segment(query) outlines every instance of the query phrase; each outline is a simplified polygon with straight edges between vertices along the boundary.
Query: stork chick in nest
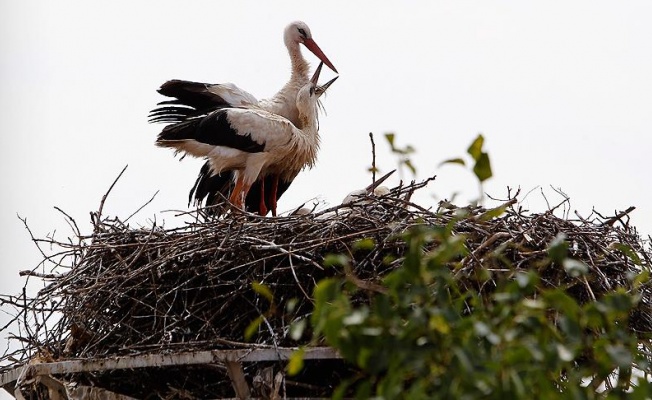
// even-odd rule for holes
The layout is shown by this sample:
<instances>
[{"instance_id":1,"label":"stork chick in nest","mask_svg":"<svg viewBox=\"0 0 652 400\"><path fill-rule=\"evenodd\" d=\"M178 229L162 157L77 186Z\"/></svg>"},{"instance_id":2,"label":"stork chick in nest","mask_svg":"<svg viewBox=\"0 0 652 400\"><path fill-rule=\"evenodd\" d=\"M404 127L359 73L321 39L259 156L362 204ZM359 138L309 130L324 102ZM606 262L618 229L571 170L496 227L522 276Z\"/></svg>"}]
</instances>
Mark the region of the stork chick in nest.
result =
<instances>
[{"instance_id":1,"label":"stork chick in nest","mask_svg":"<svg viewBox=\"0 0 652 400\"><path fill-rule=\"evenodd\" d=\"M378 179L370 185L364 189L358 190L351 192L346 196L342 202L343 205L358 202L364 203L363 199L367 196L374 195L372 196L380 197L389 194L390 191L388 187L384 186L379 186L397 170L393 170Z\"/></svg>"}]
</instances>

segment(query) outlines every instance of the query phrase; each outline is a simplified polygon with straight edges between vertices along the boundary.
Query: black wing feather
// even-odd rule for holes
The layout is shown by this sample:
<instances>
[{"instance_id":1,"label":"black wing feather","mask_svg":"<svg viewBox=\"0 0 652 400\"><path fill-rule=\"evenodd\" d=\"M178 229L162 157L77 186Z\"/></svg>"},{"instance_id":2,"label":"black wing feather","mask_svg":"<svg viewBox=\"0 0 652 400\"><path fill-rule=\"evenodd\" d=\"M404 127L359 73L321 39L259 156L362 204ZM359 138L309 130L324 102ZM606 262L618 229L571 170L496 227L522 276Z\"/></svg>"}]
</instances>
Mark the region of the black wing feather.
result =
<instances>
[{"instance_id":1,"label":"black wing feather","mask_svg":"<svg viewBox=\"0 0 652 400\"><path fill-rule=\"evenodd\" d=\"M179 104L183 104L199 110L212 108L216 106L223 107L227 107L232 106L221 97L209 91L209 87L217 84L211 84L196 82L181 80L171 80L164 83L158 91L161 94L167 97L177 98Z\"/></svg>"},{"instance_id":2,"label":"black wing feather","mask_svg":"<svg viewBox=\"0 0 652 400\"><path fill-rule=\"evenodd\" d=\"M164 83L157 91L161 94L175 99L162 101L157 104L161 107L158 107L149 112L149 121L153 123L176 123L185 121L185 119L206 115L216 110L233 106L219 96L208 90L216 84L211 84L181 80L171 80Z\"/></svg>"}]
</instances>

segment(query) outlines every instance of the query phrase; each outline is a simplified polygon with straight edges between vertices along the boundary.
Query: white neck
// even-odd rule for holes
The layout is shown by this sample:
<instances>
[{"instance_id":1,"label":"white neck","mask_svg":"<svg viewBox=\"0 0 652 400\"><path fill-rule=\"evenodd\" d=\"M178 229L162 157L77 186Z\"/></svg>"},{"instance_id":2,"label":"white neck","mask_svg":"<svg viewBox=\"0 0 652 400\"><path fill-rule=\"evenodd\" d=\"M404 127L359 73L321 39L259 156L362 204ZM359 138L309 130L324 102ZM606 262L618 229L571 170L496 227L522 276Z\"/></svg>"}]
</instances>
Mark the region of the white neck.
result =
<instances>
[{"instance_id":1,"label":"white neck","mask_svg":"<svg viewBox=\"0 0 652 400\"><path fill-rule=\"evenodd\" d=\"M303 56L300 46L300 44L296 42L292 42L288 47L288 51L290 58L292 71L290 81L301 86L308 82L309 78L309 64Z\"/></svg>"}]
</instances>

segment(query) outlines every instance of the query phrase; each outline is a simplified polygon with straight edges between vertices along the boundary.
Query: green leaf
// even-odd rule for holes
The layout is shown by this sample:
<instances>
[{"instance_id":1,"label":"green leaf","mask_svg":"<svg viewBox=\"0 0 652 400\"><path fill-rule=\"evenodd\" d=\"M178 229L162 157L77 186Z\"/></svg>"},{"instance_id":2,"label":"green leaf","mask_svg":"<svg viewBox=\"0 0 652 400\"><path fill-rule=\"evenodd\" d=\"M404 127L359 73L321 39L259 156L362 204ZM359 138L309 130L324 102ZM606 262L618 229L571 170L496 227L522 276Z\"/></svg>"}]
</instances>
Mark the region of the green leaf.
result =
<instances>
[{"instance_id":1,"label":"green leaf","mask_svg":"<svg viewBox=\"0 0 652 400\"><path fill-rule=\"evenodd\" d=\"M632 356L629 350L619 343L615 345L608 345L604 348L614 364L621 368L630 368L632 364Z\"/></svg>"},{"instance_id":2,"label":"green leaf","mask_svg":"<svg viewBox=\"0 0 652 400\"><path fill-rule=\"evenodd\" d=\"M354 242L352 246L354 250L373 250L376 244L374 239L372 238L364 238Z\"/></svg>"},{"instance_id":3,"label":"green leaf","mask_svg":"<svg viewBox=\"0 0 652 400\"><path fill-rule=\"evenodd\" d=\"M525 398L526 396L526 391L530 389L529 387L527 390L523 382L516 371L512 370L510 374L510 378L513 383L513 387L518 398Z\"/></svg>"},{"instance_id":4,"label":"green leaf","mask_svg":"<svg viewBox=\"0 0 652 400\"><path fill-rule=\"evenodd\" d=\"M393 133L386 133L385 136L386 139L392 149L396 148L394 146L395 134Z\"/></svg>"},{"instance_id":5,"label":"green leaf","mask_svg":"<svg viewBox=\"0 0 652 400\"><path fill-rule=\"evenodd\" d=\"M345 325L361 325L366 319L368 313L367 310L369 310L364 308L359 310L358 310L351 313L342 319L342 323Z\"/></svg>"},{"instance_id":6,"label":"green leaf","mask_svg":"<svg viewBox=\"0 0 652 400\"><path fill-rule=\"evenodd\" d=\"M324 278L316 285L313 291L313 296L315 300L315 307L311 317L311 323L317 332L322 333L331 328L335 329L337 325L341 325L341 321L338 323L332 319L337 318L332 315L338 312L337 307L345 299L341 291L341 281L334 278Z\"/></svg>"},{"instance_id":7,"label":"green leaf","mask_svg":"<svg viewBox=\"0 0 652 400\"><path fill-rule=\"evenodd\" d=\"M580 313L581 309L576 300L565 293L563 289L556 289L552 290L549 290L542 293L543 298L547 301L549 305L556 309L567 316L574 318Z\"/></svg>"},{"instance_id":8,"label":"green leaf","mask_svg":"<svg viewBox=\"0 0 652 400\"><path fill-rule=\"evenodd\" d=\"M545 302L538 300L526 298L522 302L523 306L531 309L544 310L546 306Z\"/></svg>"},{"instance_id":9,"label":"green leaf","mask_svg":"<svg viewBox=\"0 0 652 400\"><path fill-rule=\"evenodd\" d=\"M496 345L500 343L502 338L490 330L492 329L485 323L477 320L474 324L474 331L478 336L486 338L491 344Z\"/></svg>"},{"instance_id":10,"label":"green leaf","mask_svg":"<svg viewBox=\"0 0 652 400\"><path fill-rule=\"evenodd\" d=\"M295 321L290 325L290 329L289 332L290 336L293 340L298 341L303 335L304 330L305 332L306 323L306 319L301 319L297 321Z\"/></svg>"},{"instance_id":11,"label":"green leaf","mask_svg":"<svg viewBox=\"0 0 652 400\"><path fill-rule=\"evenodd\" d=\"M293 313L299 301L297 298L291 298L286 302L286 306L285 307L287 312L289 313Z\"/></svg>"},{"instance_id":12,"label":"green leaf","mask_svg":"<svg viewBox=\"0 0 652 400\"><path fill-rule=\"evenodd\" d=\"M581 261L569 258L567 258L562 261L562 264L567 274L572 277L577 277L582 276L588 273L589 268L586 264Z\"/></svg>"},{"instance_id":13,"label":"green leaf","mask_svg":"<svg viewBox=\"0 0 652 400\"><path fill-rule=\"evenodd\" d=\"M471 373L476 372L467 354L467 349L456 346L452 349L454 354L466 373Z\"/></svg>"},{"instance_id":14,"label":"green leaf","mask_svg":"<svg viewBox=\"0 0 652 400\"><path fill-rule=\"evenodd\" d=\"M374 354L372 350L368 348L363 347L361 348L360 348L357 356L356 363L363 368L369 368L370 362L373 358Z\"/></svg>"},{"instance_id":15,"label":"green leaf","mask_svg":"<svg viewBox=\"0 0 652 400\"><path fill-rule=\"evenodd\" d=\"M532 272L517 272L515 276L515 280L521 289L527 288L533 286L537 284L539 280L537 275Z\"/></svg>"},{"instance_id":16,"label":"green leaf","mask_svg":"<svg viewBox=\"0 0 652 400\"><path fill-rule=\"evenodd\" d=\"M625 289L621 287L614 290L603 297L598 304L602 304L605 307L604 310L610 313L622 314L622 316L627 316L636 302L636 298L628 293L627 293ZM616 315L612 316L616 318Z\"/></svg>"},{"instance_id":17,"label":"green leaf","mask_svg":"<svg viewBox=\"0 0 652 400\"><path fill-rule=\"evenodd\" d=\"M342 254L327 254L324 259L323 264L325 267L338 266L343 266L348 264L350 259L346 256Z\"/></svg>"},{"instance_id":18,"label":"green leaf","mask_svg":"<svg viewBox=\"0 0 652 400\"><path fill-rule=\"evenodd\" d=\"M332 395L332 399L335 400L343 400L346 393L347 394L348 389L351 385L353 381L348 379L343 381L336 387L336 388Z\"/></svg>"},{"instance_id":19,"label":"green leaf","mask_svg":"<svg viewBox=\"0 0 652 400\"><path fill-rule=\"evenodd\" d=\"M378 336L382 335L383 331L382 328L378 327L368 327L360 330L361 334L365 335L366 336Z\"/></svg>"},{"instance_id":20,"label":"green leaf","mask_svg":"<svg viewBox=\"0 0 652 400\"><path fill-rule=\"evenodd\" d=\"M288 375L293 376L299 373L303 368L304 362L305 348L301 347L292 353L292 355L290 356L287 368Z\"/></svg>"},{"instance_id":21,"label":"green leaf","mask_svg":"<svg viewBox=\"0 0 652 400\"><path fill-rule=\"evenodd\" d=\"M561 360L565 362L569 362L573 360L574 359L574 355L572 350L560 343L557 343L556 347L557 351L557 355Z\"/></svg>"},{"instance_id":22,"label":"green leaf","mask_svg":"<svg viewBox=\"0 0 652 400\"><path fill-rule=\"evenodd\" d=\"M567 257L568 247L568 243L566 240L566 235L563 233L558 233L554 239L551 242L548 248L548 254L551 259L555 262L560 263Z\"/></svg>"},{"instance_id":23,"label":"green leaf","mask_svg":"<svg viewBox=\"0 0 652 400\"><path fill-rule=\"evenodd\" d=\"M245 340L249 341L254 335L257 331L260 325L264 320L264 317L261 315L249 324L245 330L244 334Z\"/></svg>"},{"instance_id":24,"label":"green leaf","mask_svg":"<svg viewBox=\"0 0 652 400\"><path fill-rule=\"evenodd\" d=\"M480 221L488 221L501 215L505 212L507 206L500 206L495 208L494 208L487 211L480 215Z\"/></svg>"},{"instance_id":25,"label":"green leaf","mask_svg":"<svg viewBox=\"0 0 652 400\"><path fill-rule=\"evenodd\" d=\"M566 335L567 339L571 342L576 343L582 340L582 332L577 315L568 313L570 314L560 315L557 322L560 329Z\"/></svg>"},{"instance_id":26,"label":"green leaf","mask_svg":"<svg viewBox=\"0 0 652 400\"><path fill-rule=\"evenodd\" d=\"M484 138L482 134L479 134L467 150L467 151L472 157L476 162L480 159L482 152L482 147L484 142Z\"/></svg>"},{"instance_id":27,"label":"green leaf","mask_svg":"<svg viewBox=\"0 0 652 400\"><path fill-rule=\"evenodd\" d=\"M370 381L364 381L358 385L356 392L356 398L361 399L368 399L372 397L371 395L372 391L372 385Z\"/></svg>"},{"instance_id":28,"label":"green leaf","mask_svg":"<svg viewBox=\"0 0 652 400\"><path fill-rule=\"evenodd\" d=\"M466 165L465 161L461 158L451 158L453 159L448 159L444 161L443 161L437 166L440 167L447 164L458 164L464 166Z\"/></svg>"},{"instance_id":29,"label":"green leaf","mask_svg":"<svg viewBox=\"0 0 652 400\"><path fill-rule=\"evenodd\" d=\"M416 175L416 168L415 168L410 160L404 160L403 162L406 167L411 171L413 175Z\"/></svg>"},{"instance_id":30,"label":"green leaf","mask_svg":"<svg viewBox=\"0 0 652 400\"><path fill-rule=\"evenodd\" d=\"M644 270L640 273L635 275L631 278L633 286L637 288L648 283L650 280L650 273L648 270Z\"/></svg>"},{"instance_id":31,"label":"green leaf","mask_svg":"<svg viewBox=\"0 0 652 400\"><path fill-rule=\"evenodd\" d=\"M273 303L273 295L271 291L268 286L265 285L254 281L253 283L252 281L252 286L253 290L259 294L264 297L271 303Z\"/></svg>"},{"instance_id":32,"label":"green leaf","mask_svg":"<svg viewBox=\"0 0 652 400\"><path fill-rule=\"evenodd\" d=\"M329 303L337 296L338 296L340 292L339 288L340 282L338 279L332 278L326 278L319 281L319 282L315 287L313 292L313 296L317 302Z\"/></svg>"},{"instance_id":33,"label":"green leaf","mask_svg":"<svg viewBox=\"0 0 652 400\"><path fill-rule=\"evenodd\" d=\"M637 253L633 250L631 246L625 244L619 243L614 243L612 246L616 249L621 252L631 260L637 265L642 265L641 260Z\"/></svg>"},{"instance_id":34,"label":"green leaf","mask_svg":"<svg viewBox=\"0 0 652 400\"><path fill-rule=\"evenodd\" d=\"M429 328L437 331L443 334L449 334L451 330L450 326L444 317L440 314L435 314L430 317L429 322Z\"/></svg>"},{"instance_id":35,"label":"green leaf","mask_svg":"<svg viewBox=\"0 0 652 400\"><path fill-rule=\"evenodd\" d=\"M483 152L479 156L473 169L473 171L479 180L482 182L488 179L492 176L492 172L489 158L488 154Z\"/></svg>"}]
</instances>

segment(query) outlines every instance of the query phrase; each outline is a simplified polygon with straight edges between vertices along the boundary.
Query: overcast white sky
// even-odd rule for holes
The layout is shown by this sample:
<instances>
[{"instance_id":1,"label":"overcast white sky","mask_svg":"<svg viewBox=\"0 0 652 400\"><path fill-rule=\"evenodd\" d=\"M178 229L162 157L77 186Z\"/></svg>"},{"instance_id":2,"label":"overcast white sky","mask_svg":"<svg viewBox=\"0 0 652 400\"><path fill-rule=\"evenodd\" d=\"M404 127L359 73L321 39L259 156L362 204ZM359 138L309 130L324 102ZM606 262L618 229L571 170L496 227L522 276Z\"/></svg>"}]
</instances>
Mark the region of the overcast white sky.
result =
<instances>
[{"instance_id":1,"label":"overcast white sky","mask_svg":"<svg viewBox=\"0 0 652 400\"><path fill-rule=\"evenodd\" d=\"M41 259L17 215L24 216L38 237L54 231L61 240L71 235L63 217L53 207L58 206L75 218L83 231L90 232L89 212L96 210L103 195L124 165L130 165L106 202L105 213L126 218L159 190L158 197L133 220L144 225L155 214L169 226L178 223L172 213L158 214L165 209L187 210L187 193L203 161L187 158L180 162L170 152L152 145L161 126L147 124L147 113L161 98L155 91L164 81L174 78L211 82L233 82L260 98L272 96L289 78L289 61L281 38L284 25L298 18L308 23L318 44L342 74L323 101L328 113L321 118L322 147L316 168L300 176L279 204L279 210L289 210L316 196L330 203L337 203L350 191L367 185L370 160L369 132L375 133L380 167L386 171L396 166L381 136L388 131L396 132L399 144L413 144L419 151L413 158L420 177L439 175L422 198L425 206L459 191L458 203L474 198L478 191L470 174L456 166L436 167L442 160L462 155L476 134L483 132L496 175L484 187L492 195L505 196L505 187L544 188L550 203L562 200L549 186L560 188L571 197L571 208L587 216L593 207L608 215L633 205L632 223L645 235L652 233L652 191L648 175L652 165L652 1L572 1L524 2L520 1L410 2L368 1L284 2L150 1L0 1L0 186L2 190L0 213L0 293L15 293L23 285L16 272L34 267ZM534 211L546 210L538 188L522 204ZM304 54L316 65L316 58L304 49ZM324 81L333 74L321 73Z\"/></svg>"}]
</instances>

